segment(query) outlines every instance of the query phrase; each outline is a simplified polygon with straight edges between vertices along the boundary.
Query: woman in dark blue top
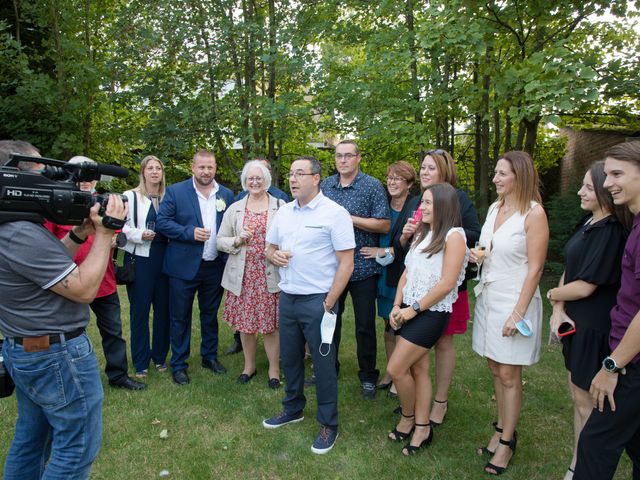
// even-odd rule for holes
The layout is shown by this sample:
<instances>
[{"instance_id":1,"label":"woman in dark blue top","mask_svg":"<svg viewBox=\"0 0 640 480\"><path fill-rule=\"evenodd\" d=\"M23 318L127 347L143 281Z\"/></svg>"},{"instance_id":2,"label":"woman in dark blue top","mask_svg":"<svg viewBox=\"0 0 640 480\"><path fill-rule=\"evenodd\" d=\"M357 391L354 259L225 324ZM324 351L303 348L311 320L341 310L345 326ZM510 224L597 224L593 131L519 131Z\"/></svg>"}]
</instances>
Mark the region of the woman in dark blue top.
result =
<instances>
[{"instance_id":1,"label":"woman in dark blue top","mask_svg":"<svg viewBox=\"0 0 640 480\"><path fill-rule=\"evenodd\" d=\"M412 211L409 207L412 199L411 191L416 182L416 171L407 161L399 161L389 165L387 172L387 190L391 216L391 227L388 233L379 235L379 247L363 247L359 250L365 259L374 259L384 267L378 281L377 293L378 309L378 315L383 319L385 324L384 337L387 360L391 357L395 344L395 336L389 325L389 315L395 299L397 285L404 269L404 255L396 252L393 243L394 237L400 234ZM391 385L391 378L386 371L382 381L377 385L377 389L388 389Z\"/></svg>"},{"instance_id":2,"label":"woman in dark blue top","mask_svg":"<svg viewBox=\"0 0 640 480\"><path fill-rule=\"evenodd\" d=\"M126 261L135 260L135 281L127 286L127 293L130 304L131 352L136 377L142 378L147 376L151 360L159 372L167 370L165 363L169 348L169 280L162 270L167 238L161 234L155 232L155 224L159 203L165 194L165 179L164 166L158 158L150 155L142 159L140 167L140 183L135 189L126 191L129 207L127 222L123 228L128 241L124 248ZM149 314L153 305L153 327L150 341Z\"/></svg>"},{"instance_id":3,"label":"woman in dark blue top","mask_svg":"<svg viewBox=\"0 0 640 480\"><path fill-rule=\"evenodd\" d=\"M564 479L572 479L576 458L576 449L579 435L590 414L593 407L589 390L592 378L600 369L602 361L610 352L608 341L610 326L609 310L616 304L616 295L620 285L621 260L630 218L630 214L620 210L620 217L610 194L602 187L605 179L603 162L596 162L585 174L582 187L578 192L581 202L581 208L589 213L580 223L575 233L565 246L565 270L557 287L549 290L547 295L554 308L550 323L551 331L556 335L574 327L576 332L562 337L564 359L569 375L569 389L574 403L575 439L574 455Z\"/></svg>"}]
</instances>

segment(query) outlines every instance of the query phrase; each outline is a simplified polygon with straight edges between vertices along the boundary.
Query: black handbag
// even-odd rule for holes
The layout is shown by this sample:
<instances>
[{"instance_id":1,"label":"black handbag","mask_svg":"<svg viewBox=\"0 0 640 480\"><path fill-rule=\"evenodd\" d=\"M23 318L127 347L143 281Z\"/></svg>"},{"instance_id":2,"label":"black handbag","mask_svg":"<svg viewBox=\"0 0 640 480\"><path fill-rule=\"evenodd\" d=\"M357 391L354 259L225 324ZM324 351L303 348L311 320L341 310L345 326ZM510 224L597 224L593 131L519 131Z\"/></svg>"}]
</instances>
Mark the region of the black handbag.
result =
<instances>
[{"instance_id":1,"label":"black handbag","mask_svg":"<svg viewBox=\"0 0 640 480\"><path fill-rule=\"evenodd\" d=\"M12 395L15 387L14 383L2 359L2 354L1 356L2 348L2 340L0 340L0 398L4 398L8 397Z\"/></svg>"},{"instance_id":2,"label":"black handbag","mask_svg":"<svg viewBox=\"0 0 640 480\"><path fill-rule=\"evenodd\" d=\"M115 264L115 277L117 285L127 285L132 284L135 280L135 246L133 251L128 260L126 255L123 256L123 261L122 265ZM134 190L133 194L134 202L134 225L137 229L137 195ZM116 261L118 249L114 249L114 262Z\"/></svg>"}]
</instances>

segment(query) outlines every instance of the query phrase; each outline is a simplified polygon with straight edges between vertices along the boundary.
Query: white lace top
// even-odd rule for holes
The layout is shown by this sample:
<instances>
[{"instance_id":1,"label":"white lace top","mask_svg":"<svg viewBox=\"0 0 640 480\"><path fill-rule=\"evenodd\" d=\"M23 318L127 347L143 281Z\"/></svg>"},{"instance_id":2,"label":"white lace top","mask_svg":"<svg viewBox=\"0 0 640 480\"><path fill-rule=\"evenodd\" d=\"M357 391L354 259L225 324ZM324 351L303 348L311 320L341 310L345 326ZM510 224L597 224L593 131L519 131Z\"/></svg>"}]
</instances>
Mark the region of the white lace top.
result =
<instances>
[{"instance_id":1,"label":"white lace top","mask_svg":"<svg viewBox=\"0 0 640 480\"><path fill-rule=\"evenodd\" d=\"M425 238L418 245L411 248L405 259L405 264L407 271L407 280L403 290L403 302L407 305L411 305L427 294L441 279L444 255L444 249L428 257L427 253L421 252L431 243L432 232L429 232ZM452 312L452 304L458 299L458 286L464 281L465 271L469 256L469 250L466 248L464 262L458 277L456 287L453 289L438 302L429 308L429 310L444 312ZM452 232L459 232L466 241L466 237L463 228L455 227L447 231L446 240Z\"/></svg>"}]
</instances>

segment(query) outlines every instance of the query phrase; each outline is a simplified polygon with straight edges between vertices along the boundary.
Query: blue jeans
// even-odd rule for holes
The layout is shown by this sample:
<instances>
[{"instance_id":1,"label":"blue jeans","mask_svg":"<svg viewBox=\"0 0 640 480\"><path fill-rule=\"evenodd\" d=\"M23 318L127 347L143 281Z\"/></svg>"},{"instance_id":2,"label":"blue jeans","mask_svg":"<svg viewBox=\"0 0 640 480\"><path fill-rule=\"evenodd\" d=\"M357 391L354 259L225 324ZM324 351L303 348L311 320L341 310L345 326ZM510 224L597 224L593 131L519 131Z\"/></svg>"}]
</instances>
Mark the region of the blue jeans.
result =
<instances>
[{"instance_id":1,"label":"blue jeans","mask_svg":"<svg viewBox=\"0 0 640 480\"><path fill-rule=\"evenodd\" d=\"M92 345L87 336L83 334L66 342L63 336L60 343L51 344L47 351L28 353L11 338L5 339L3 346L4 361L16 385L18 412L15 434L6 459L4 473L4 480L58 479L63 480L77 480L89 478L91 466L100 448L102 432L102 403L104 394L99 374L98 364Z\"/></svg>"}]
</instances>

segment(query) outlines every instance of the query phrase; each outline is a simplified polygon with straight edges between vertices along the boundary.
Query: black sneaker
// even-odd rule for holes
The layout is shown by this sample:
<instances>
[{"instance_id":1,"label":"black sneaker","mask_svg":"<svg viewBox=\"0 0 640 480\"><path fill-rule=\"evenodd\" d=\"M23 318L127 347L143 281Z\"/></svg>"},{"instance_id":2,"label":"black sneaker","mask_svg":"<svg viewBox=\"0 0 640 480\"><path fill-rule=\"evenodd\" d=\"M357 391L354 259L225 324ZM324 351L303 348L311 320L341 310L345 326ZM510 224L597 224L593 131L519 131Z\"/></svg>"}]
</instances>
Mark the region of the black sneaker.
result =
<instances>
[{"instance_id":1,"label":"black sneaker","mask_svg":"<svg viewBox=\"0 0 640 480\"><path fill-rule=\"evenodd\" d=\"M361 386L361 390L362 396L366 399L371 399L375 398L376 394L376 386L374 383L368 382L362 382Z\"/></svg>"},{"instance_id":2,"label":"black sneaker","mask_svg":"<svg viewBox=\"0 0 640 480\"><path fill-rule=\"evenodd\" d=\"M322 425L319 433L311 447L311 452L318 454L324 454L329 452L333 447L338 437L338 433L337 429Z\"/></svg>"},{"instance_id":3,"label":"black sneaker","mask_svg":"<svg viewBox=\"0 0 640 480\"><path fill-rule=\"evenodd\" d=\"M271 429L275 429L291 423L296 423L300 422L304 419L304 415L302 410L294 414L288 414L283 411L278 414L262 422L264 428Z\"/></svg>"}]
</instances>

